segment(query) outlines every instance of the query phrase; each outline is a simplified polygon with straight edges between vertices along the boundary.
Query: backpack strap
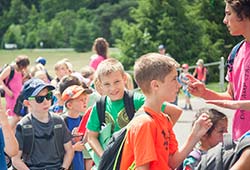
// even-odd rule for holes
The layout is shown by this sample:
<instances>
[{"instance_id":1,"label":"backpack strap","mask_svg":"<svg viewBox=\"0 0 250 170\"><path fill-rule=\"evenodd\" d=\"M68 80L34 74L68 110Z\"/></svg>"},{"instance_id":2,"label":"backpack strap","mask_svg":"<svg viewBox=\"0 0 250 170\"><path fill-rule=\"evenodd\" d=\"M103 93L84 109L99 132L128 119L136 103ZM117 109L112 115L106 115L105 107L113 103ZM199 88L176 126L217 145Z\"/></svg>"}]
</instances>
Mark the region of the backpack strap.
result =
<instances>
[{"instance_id":1,"label":"backpack strap","mask_svg":"<svg viewBox=\"0 0 250 170\"><path fill-rule=\"evenodd\" d=\"M5 85L8 86L11 80L13 79L15 71L13 66L9 65L11 70L10 69L10 73L7 81Z\"/></svg>"},{"instance_id":2,"label":"backpack strap","mask_svg":"<svg viewBox=\"0 0 250 170\"><path fill-rule=\"evenodd\" d=\"M227 68L229 71L230 73L232 71L234 60L238 52L238 51L243 43L244 43L244 40L242 40L242 41L238 43L238 44L234 46L230 54L229 58L226 63Z\"/></svg>"},{"instance_id":3,"label":"backpack strap","mask_svg":"<svg viewBox=\"0 0 250 170\"><path fill-rule=\"evenodd\" d=\"M54 138L56 146L57 153L60 158L63 158L64 152L65 154L64 146L62 142L64 141L63 134L64 134L63 130L63 126L64 120L59 116L53 113L51 113L51 118L53 122L53 129L55 136Z\"/></svg>"},{"instance_id":4,"label":"backpack strap","mask_svg":"<svg viewBox=\"0 0 250 170\"><path fill-rule=\"evenodd\" d=\"M98 115L98 116L100 123L101 126L105 124L105 116L106 104L106 100L107 96L101 96L101 97L96 103L96 107Z\"/></svg>"},{"instance_id":5,"label":"backpack strap","mask_svg":"<svg viewBox=\"0 0 250 170\"><path fill-rule=\"evenodd\" d=\"M242 153L245 148L250 147L250 137L248 133L248 136L244 136L243 138L240 138L239 142L238 142L234 151L234 155L230 163L230 164L229 168L233 166L235 162L239 159Z\"/></svg>"},{"instance_id":6,"label":"backpack strap","mask_svg":"<svg viewBox=\"0 0 250 170\"><path fill-rule=\"evenodd\" d=\"M133 102L134 91L125 91L123 99L124 101L125 110L128 116L129 120L133 120L132 119L134 116L135 112L134 101Z\"/></svg>"},{"instance_id":7,"label":"backpack strap","mask_svg":"<svg viewBox=\"0 0 250 170\"><path fill-rule=\"evenodd\" d=\"M22 119L21 120L21 124L20 124L21 126L23 138L23 152L22 156L24 160L30 159L29 158L33 150L34 144L34 130L32 124L32 117L30 113L27 115Z\"/></svg>"},{"instance_id":8,"label":"backpack strap","mask_svg":"<svg viewBox=\"0 0 250 170\"><path fill-rule=\"evenodd\" d=\"M123 98L124 102L125 110L128 116L129 120L133 120L132 119L134 116L135 110L133 98L134 94L134 91L129 91L125 90ZM106 104L106 100L107 96L101 96L101 97L96 103L96 107L98 114L98 116L101 126L105 124L105 116Z\"/></svg>"}]
</instances>

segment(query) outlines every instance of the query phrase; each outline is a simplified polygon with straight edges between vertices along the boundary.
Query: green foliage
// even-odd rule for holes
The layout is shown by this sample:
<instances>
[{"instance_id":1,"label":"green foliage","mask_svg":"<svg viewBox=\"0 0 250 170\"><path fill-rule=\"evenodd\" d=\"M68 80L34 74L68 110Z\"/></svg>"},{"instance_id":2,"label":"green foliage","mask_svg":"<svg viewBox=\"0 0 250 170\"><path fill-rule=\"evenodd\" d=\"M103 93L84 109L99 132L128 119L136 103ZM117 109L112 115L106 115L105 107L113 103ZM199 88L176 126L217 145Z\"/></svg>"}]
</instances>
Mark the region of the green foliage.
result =
<instances>
[{"instance_id":1,"label":"green foliage","mask_svg":"<svg viewBox=\"0 0 250 170\"><path fill-rule=\"evenodd\" d=\"M77 23L77 24L75 33L71 40L72 45L76 51L80 52L81 51L89 51L89 48L90 50L92 45L93 39L93 37L91 35L91 28L92 26L86 20L82 20Z\"/></svg>"}]
</instances>

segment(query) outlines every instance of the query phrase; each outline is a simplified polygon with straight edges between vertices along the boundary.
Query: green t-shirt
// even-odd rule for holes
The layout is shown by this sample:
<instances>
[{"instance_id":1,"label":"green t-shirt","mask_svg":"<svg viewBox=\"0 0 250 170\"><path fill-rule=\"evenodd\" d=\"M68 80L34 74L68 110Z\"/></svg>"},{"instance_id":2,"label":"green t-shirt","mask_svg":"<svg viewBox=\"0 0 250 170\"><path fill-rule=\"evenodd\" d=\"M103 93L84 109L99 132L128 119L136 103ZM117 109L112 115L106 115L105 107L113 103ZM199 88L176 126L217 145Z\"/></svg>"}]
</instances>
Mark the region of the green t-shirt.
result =
<instances>
[{"instance_id":1,"label":"green t-shirt","mask_svg":"<svg viewBox=\"0 0 250 170\"><path fill-rule=\"evenodd\" d=\"M111 101L109 97L107 97L106 101L105 120L106 124L111 123L112 127L112 133L117 131L128 124L129 120L129 119L125 111L125 108L123 99L118 100L114 101ZM87 129L91 130L92 131L98 132L101 130L100 126L100 122L98 116L97 110L96 108L96 104L95 104L92 109L89 119L87 123ZM143 94L139 92L135 92L133 97L134 105L136 111L144 104L145 100L145 98Z\"/></svg>"}]
</instances>

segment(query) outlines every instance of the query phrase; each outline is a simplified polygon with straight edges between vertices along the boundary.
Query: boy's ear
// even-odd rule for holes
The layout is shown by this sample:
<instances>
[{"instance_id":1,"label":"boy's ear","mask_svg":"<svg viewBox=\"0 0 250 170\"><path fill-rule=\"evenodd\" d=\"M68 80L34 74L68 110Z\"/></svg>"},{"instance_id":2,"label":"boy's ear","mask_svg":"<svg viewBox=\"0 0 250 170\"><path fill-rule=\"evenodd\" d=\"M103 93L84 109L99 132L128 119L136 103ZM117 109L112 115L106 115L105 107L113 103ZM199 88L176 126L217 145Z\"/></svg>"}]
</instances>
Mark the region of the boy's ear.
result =
<instances>
[{"instance_id":1,"label":"boy's ear","mask_svg":"<svg viewBox=\"0 0 250 170\"><path fill-rule=\"evenodd\" d=\"M152 80L150 84L152 89L154 89L159 87L158 81L156 80Z\"/></svg>"},{"instance_id":2,"label":"boy's ear","mask_svg":"<svg viewBox=\"0 0 250 170\"><path fill-rule=\"evenodd\" d=\"M30 106L30 104L29 100L26 100L26 98L23 102L23 103L26 107Z\"/></svg>"},{"instance_id":3,"label":"boy's ear","mask_svg":"<svg viewBox=\"0 0 250 170\"><path fill-rule=\"evenodd\" d=\"M125 73L124 72L123 77L124 82L127 82L128 76L127 78L127 73Z\"/></svg>"}]
</instances>

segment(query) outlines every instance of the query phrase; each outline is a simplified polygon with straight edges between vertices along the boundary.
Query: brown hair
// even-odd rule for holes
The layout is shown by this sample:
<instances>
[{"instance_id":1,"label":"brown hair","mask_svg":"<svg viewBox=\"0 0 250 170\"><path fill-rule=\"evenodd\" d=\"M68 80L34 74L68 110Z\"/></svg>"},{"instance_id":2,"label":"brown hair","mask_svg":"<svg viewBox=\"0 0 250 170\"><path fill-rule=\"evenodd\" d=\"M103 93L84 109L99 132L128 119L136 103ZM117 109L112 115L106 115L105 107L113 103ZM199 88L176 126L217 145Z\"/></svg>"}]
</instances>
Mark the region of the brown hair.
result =
<instances>
[{"instance_id":1,"label":"brown hair","mask_svg":"<svg viewBox=\"0 0 250 170\"><path fill-rule=\"evenodd\" d=\"M158 80L162 82L164 82L165 77L171 72L175 69L178 64L177 62L170 57L165 56L158 53L148 53L148 54L141 56L136 62L134 66L134 77L136 82L141 89L144 93L149 93L150 91L150 84L152 80Z\"/></svg>"},{"instance_id":2,"label":"brown hair","mask_svg":"<svg viewBox=\"0 0 250 170\"><path fill-rule=\"evenodd\" d=\"M26 68L30 63L28 56L24 55L20 55L16 57L15 62L18 68L21 69Z\"/></svg>"},{"instance_id":3,"label":"brown hair","mask_svg":"<svg viewBox=\"0 0 250 170\"><path fill-rule=\"evenodd\" d=\"M231 7L236 13L238 17L239 17L242 21L244 17L245 17L250 19L250 0L225 0L225 2L229 4Z\"/></svg>"},{"instance_id":4,"label":"brown hair","mask_svg":"<svg viewBox=\"0 0 250 170\"><path fill-rule=\"evenodd\" d=\"M92 49L94 51L99 55L105 58L106 59L108 54L107 54L109 46L109 43L106 41L107 40L101 37L100 37L98 38L94 41L94 43Z\"/></svg>"},{"instance_id":5,"label":"brown hair","mask_svg":"<svg viewBox=\"0 0 250 170\"><path fill-rule=\"evenodd\" d=\"M212 124L212 125L209 130L208 130L206 134L209 136L210 136L212 132L216 127L216 126L220 120L227 120L227 116L223 113L215 109L203 108L201 109L196 113L195 118L195 119L193 123L193 125L196 120L197 120L202 113L204 113L208 114L211 120Z\"/></svg>"}]
</instances>

